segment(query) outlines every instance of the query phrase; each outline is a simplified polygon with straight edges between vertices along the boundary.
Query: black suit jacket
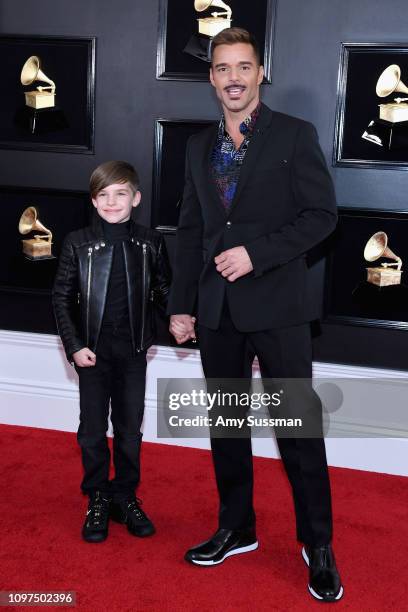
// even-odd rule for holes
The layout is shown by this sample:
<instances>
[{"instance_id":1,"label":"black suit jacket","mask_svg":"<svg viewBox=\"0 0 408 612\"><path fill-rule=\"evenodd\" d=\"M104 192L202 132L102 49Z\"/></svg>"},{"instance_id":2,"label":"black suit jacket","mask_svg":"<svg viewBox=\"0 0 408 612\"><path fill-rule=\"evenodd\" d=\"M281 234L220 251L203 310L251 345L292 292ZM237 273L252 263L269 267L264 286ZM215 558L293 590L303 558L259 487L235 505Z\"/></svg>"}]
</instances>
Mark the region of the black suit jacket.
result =
<instances>
[{"instance_id":1,"label":"black suit jacket","mask_svg":"<svg viewBox=\"0 0 408 612\"><path fill-rule=\"evenodd\" d=\"M168 314L193 314L198 297L198 323L217 330L224 298L226 294L233 323L241 331L248 332L300 324L316 317L316 310L308 299L306 253L333 231L337 218L334 188L313 125L302 120L272 111L263 104L242 167L235 195L230 210L226 213L218 194L211 172L211 153L217 137L217 125L191 137L187 145L185 185L178 229L173 282L170 293ZM246 247L254 268L252 272L230 283L217 272L214 257L224 250L241 245Z\"/></svg>"}]
</instances>

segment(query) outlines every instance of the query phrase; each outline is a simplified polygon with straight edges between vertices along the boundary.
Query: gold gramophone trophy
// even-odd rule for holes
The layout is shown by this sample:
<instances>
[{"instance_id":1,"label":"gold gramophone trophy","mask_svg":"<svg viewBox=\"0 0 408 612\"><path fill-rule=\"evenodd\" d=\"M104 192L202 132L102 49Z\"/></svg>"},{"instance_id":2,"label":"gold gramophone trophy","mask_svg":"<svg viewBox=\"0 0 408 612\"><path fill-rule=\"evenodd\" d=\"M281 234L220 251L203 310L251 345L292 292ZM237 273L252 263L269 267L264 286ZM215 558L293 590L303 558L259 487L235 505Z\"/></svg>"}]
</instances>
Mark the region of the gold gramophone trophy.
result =
<instances>
[{"instance_id":1,"label":"gold gramophone trophy","mask_svg":"<svg viewBox=\"0 0 408 612\"><path fill-rule=\"evenodd\" d=\"M55 92L56 88L55 83L44 74L41 69L41 61L39 57L34 55L28 58L23 67L21 73L21 82L24 87L32 84L37 81L48 83L50 85L44 86L39 86L34 90L25 92L25 105L35 109L51 108L55 106Z\"/></svg>"},{"instance_id":2,"label":"gold gramophone trophy","mask_svg":"<svg viewBox=\"0 0 408 612\"><path fill-rule=\"evenodd\" d=\"M26 60L22 68L20 79L23 86L29 86L37 82L41 82L48 85L39 85L34 89L24 92L25 98L25 105L17 110L15 116L15 123L25 131L31 134L45 134L49 132L59 131L68 127L68 122L62 109L56 107L56 87L55 82L45 75L41 68L41 61L39 56L33 55Z\"/></svg>"},{"instance_id":3,"label":"gold gramophone trophy","mask_svg":"<svg viewBox=\"0 0 408 612\"><path fill-rule=\"evenodd\" d=\"M33 261L34 260L55 259L51 252L52 240L52 232L44 226L38 219L38 214L36 209L33 205L24 210L19 221L19 232L24 235L28 234L32 231L38 231L45 232L42 234L36 234L33 238L22 240L23 248L23 253L25 257Z\"/></svg>"},{"instance_id":4,"label":"gold gramophone trophy","mask_svg":"<svg viewBox=\"0 0 408 612\"><path fill-rule=\"evenodd\" d=\"M201 13L209 9L218 8L224 9L221 11L213 11L207 16L198 18L198 34L193 34L184 49L185 52L198 58L205 61L210 62L211 58L211 42L213 37L223 30L231 27L232 19L232 10L226 3L221 0L194 0L194 7L197 13Z\"/></svg>"},{"instance_id":5,"label":"gold gramophone trophy","mask_svg":"<svg viewBox=\"0 0 408 612\"><path fill-rule=\"evenodd\" d=\"M390 150L405 148L408 146L408 98L395 97L392 102L379 104L379 118L371 121L366 131L363 133L362 138ZM383 71L378 79L376 86L376 93L379 98L385 98L397 92L408 94L408 87L401 81L401 68L396 64L391 64Z\"/></svg>"},{"instance_id":6,"label":"gold gramophone trophy","mask_svg":"<svg viewBox=\"0 0 408 612\"><path fill-rule=\"evenodd\" d=\"M374 234L368 241L364 250L364 257L366 261L372 262L377 260L382 257L394 260L394 263L385 262L378 267L367 267L367 282L375 285L379 287L383 287L393 285L400 285L402 272L402 262L401 258L394 254L392 250L387 246L388 240L387 233L380 231Z\"/></svg>"}]
</instances>

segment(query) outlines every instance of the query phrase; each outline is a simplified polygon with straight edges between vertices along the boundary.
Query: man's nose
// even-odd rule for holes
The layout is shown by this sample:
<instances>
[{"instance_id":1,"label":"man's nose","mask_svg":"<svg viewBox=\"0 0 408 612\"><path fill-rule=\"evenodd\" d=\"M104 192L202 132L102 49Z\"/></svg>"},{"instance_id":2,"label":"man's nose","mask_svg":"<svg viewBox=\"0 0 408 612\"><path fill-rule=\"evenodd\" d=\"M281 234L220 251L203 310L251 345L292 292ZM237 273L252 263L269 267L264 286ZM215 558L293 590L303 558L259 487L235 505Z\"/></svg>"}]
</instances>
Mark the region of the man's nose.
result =
<instances>
[{"instance_id":1,"label":"man's nose","mask_svg":"<svg viewBox=\"0 0 408 612\"><path fill-rule=\"evenodd\" d=\"M231 68L230 77L230 82L231 80L234 84L235 83L239 81L239 70L240 69L232 67L234 68Z\"/></svg>"}]
</instances>

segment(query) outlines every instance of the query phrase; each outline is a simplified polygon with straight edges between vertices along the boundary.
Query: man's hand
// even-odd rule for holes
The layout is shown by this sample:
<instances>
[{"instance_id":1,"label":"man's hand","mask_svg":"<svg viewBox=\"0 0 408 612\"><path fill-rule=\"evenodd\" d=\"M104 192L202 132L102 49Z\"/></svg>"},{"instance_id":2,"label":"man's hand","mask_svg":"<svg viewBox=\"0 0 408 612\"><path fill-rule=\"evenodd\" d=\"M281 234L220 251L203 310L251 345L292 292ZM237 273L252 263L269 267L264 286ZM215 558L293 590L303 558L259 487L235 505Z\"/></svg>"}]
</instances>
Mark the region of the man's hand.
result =
<instances>
[{"instance_id":1,"label":"man's hand","mask_svg":"<svg viewBox=\"0 0 408 612\"><path fill-rule=\"evenodd\" d=\"M87 347L86 347L74 353L73 353L72 357L77 367L90 367L95 366L96 362L96 355Z\"/></svg>"},{"instance_id":2,"label":"man's hand","mask_svg":"<svg viewBox=\"0 0 408 612\"><path fill-rule=\"evenodd\" d=\"M177 344L181 344L185 342L191 338L191 339L195 340L196 338L194 326L196 319L190 315L184 314L178 315L171 315L170 320L170 325L169 330L176 340Z\"/></svg>"},{"instance_id":3,"label":"man's hand","mask_svg":"<svg viewBox=\"0 0 408 612\"><path fill-rule=\"evenodd\" d=\"M228 281L232 282L241 277L249 273L253 270L253 266L247 251L245 247L241 246L238 246L222 252L214 259L217 271L221 273L223 277L227 278Z\"/></svg>"}]
</instances>

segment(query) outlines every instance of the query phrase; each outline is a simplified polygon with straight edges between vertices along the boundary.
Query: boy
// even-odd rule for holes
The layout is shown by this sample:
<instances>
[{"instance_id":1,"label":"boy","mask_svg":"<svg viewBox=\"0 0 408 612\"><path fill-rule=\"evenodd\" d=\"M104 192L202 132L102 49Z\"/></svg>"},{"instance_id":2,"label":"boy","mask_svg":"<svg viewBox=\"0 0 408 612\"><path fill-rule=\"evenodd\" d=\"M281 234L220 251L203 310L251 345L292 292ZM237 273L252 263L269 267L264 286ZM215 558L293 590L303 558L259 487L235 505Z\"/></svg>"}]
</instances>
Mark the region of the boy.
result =
<instances>
[{"instance_id":1,"label":"boy","mask_svg":"<svg viewBox=\"0 0 408 612\"><path fill-rule=\"evenodd\" d=\"M84 472L81 488L91 498L81 536L88 542L101 542L107 538L109 517L126 525L132 535L143 537L155 533L154 525L140 507L141 501L135 497L135 488L139 482L140 470L139 458L142 435L140 431L144 410L146 351L154 340L153 317L153 301L165 309L169 287L170 271L163 237L156 231L134 223L131 219L131 211L141 200L138 175L131 165L122 161L109 161L97 167L90 178L90 192L95 210L92 225L69 234L63 245L53 290L53 303L58 329L68 360L73 363L79 376L80 406L80 423L77 437L81 447ZM114 480L109 481L110 454L106 434L110 402L114 437L113 444Z\"/></svg>"}]
</instances>

